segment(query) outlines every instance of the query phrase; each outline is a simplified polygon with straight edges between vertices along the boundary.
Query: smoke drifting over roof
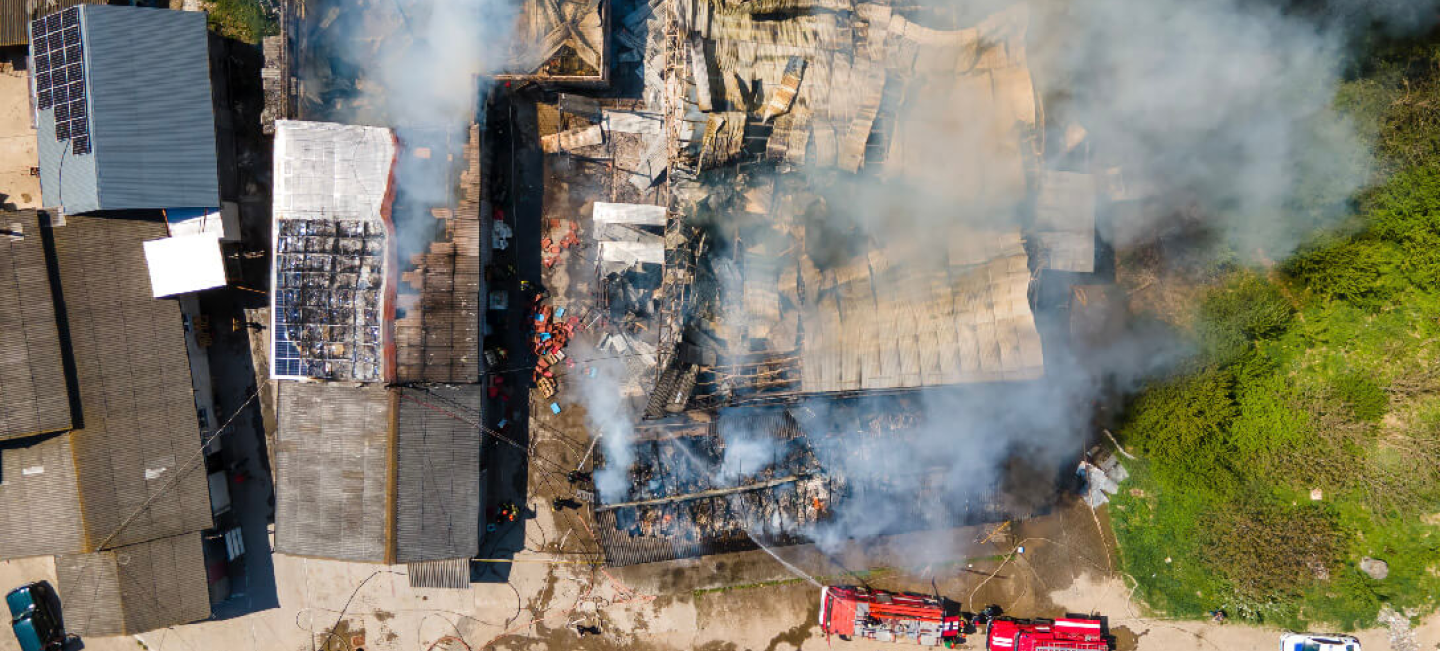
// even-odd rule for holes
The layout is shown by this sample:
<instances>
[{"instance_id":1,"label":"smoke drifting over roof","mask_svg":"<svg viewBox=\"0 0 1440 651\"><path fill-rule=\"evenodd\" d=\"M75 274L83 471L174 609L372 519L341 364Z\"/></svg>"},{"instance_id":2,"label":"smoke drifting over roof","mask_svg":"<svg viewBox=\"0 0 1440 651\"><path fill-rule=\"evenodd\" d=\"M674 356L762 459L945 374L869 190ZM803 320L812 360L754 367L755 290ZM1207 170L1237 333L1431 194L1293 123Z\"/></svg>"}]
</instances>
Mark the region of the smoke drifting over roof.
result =
<instances>
[{"instance_id":1,"label":"smoke drifting over roof","mask_svg":"<svg viewBox=\"0 0 1440 651\"><path fill-rule=\"evenodd\" d=\"M1033 229L1037 180L1056 170L1094 174L1105 215L1096 219L1102 251L1183 233L1186 245L1203 255L1257 262L1280 259L1344 214L1346 199L1369 179L1371 154L1349 121L1330 107L1353 36L1377 25L1394 32L1429 28L1435 21L1434 3L1339 1L1292 8L1235 0L1087 0L1019 2L934 2L907 18L934 44L959 44L938 59L960 61L953 69L921 68L919 61L898 72L891 57L885 95L899 96L897 141L910 147L858 175L810 160L775 174L778 209L749 216L732 177L712 176L701 209L690 211L692 222L712 230L745 220L765 222L788 208L805 227L803 247L822 267L897 243L914 245L917 255L884 261L892 268L922 274L939 271L946 257L926 253L968 230ZM1171 334L1135 323L1121 324L1119 337L1103 344L1071 340L1064 317L1046 311L1062 301L1045 298L1043 263L1033 259L1032 302L1045 347L1045 377L1035 381L929 389L905 399L808 397L787 408L811 441L826 473L847 479L851 497L810 534L823 546L913 526L896 520L914 513L894 506L935 494L935 510L959 509L999 488L1001 500L1038 503L1089 441L1095 404L1108 391L1130 392L1189 352ZM733 485L765 472L765 460L783 457L778 440L722 423L746 417L743 411L719 413L727 445L710 481ZM749 330L743 300L752 267L734 264L748 253L720 248L708 263L726 330ZM624 499L631 430L621 409L586 401L593 417L604 412L607 466L598 477L602 501ZM968 69L1026 66L1040 109L1031 126L1011 119L997 80L990 84L955 83ZM917 416L906 435L883 440L854 435L862 423L898 409ZM792 234L780 225L767 235L763 224L739 237L710 239L786 256ZM1018 184L1002 175L1015 138L1039 155ZM825 69L811 60L797 102L804 105ZM856 5L854 19L867 21L874 44L876 9ZM998 64L985 51L999 42L1010 61ZM750 173L750 187L766 186L764 174ZM1063 295L1076 282L1054 274ZM791 20L783 11L754 22ZM798 184L819 197L807 204ZM800 12L816 2L789 2Z\"/></svg>"},{"instance_id":2,"label":"smoke drifting over roof","mask_svg":"<svg viewBox=\"0 0 1440 651\"><path fill-rule=\"evenodd\" d=\"M348 123L394 128L403 147L395 171L397 237L402 258L422 249L437 221L427 216L429 207L448 205L454 180L449 173L463 164L461 153L470 123L483 120L482 93L488 76L498 69L515 23L515 8L506 0L398 0L383 2L335 0L311 10L320 17L311 49L317 63L299 70L303 83L317 87L316 95L323 103L318 115L305 117Z\"/></svg>"}]
</instances>

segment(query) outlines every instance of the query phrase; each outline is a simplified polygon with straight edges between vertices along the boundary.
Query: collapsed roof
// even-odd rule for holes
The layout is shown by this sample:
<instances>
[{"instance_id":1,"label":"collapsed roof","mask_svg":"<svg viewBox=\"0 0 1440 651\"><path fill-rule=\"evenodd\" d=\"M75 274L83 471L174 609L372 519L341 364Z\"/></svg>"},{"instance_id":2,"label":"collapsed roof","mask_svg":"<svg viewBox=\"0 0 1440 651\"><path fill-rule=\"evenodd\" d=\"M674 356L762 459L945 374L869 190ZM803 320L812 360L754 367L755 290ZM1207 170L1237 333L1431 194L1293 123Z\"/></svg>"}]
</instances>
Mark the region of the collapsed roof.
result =
<instances>
[{"instance_id":1,"label":"collapsed roof","mask_svg":"<svg viewBox=\"0 0 1440 651\"><path fill-rule=\"evenodd\" d=\"M443 232L438 240L430 243L426 251L410 258L416 269L402 273L397 304L406 314L395 321L398 382L473 383L480 381L483 359L480 353L482 308L480 298L488 296L481 268L489 250L489 219L482 219L480 125L471 125L468 141L463 151L467 166L461 175L461 193L456 209L436 209L432 213L443 221Z\"/></svg>"},{"instance_id":2,"label":"collapsed roof","mask_svg":"<svg viewBox=\"0 0 1440 651\"><path fill-rule=\"evenodd\" d=\"M624 499L595 506L598 540L610 565L627 565L754 549L758 543L789 546L863 529L868 535L887 535L1025 516L1045 508L1044 497L1030 502L1000 499L1002 484L1020 475L1007 469L977 474L956 491L947 454L919 460L899 471L891 464L873 465L866 460L883 458L882 448L924 445L918 433L915 404L854 401L829 401L822 416L805 405L783 409L749 407L722 411L710 422L670 421L651 424L637 432L636 460L627 471L631 489ZM865 527L845 519L866 519ZM871 509L883 509L884 513L864 514ZM1035 490L1043 494L1053 486Z\"/></svg>"},{"instance_id":3,"label":"collapsed roof","mask_svg":"<svg viewBox=\"0 0 1440 651\"><path fill-rule=\"evenodd\" d=\"M608 79L607 44L608 0L526 0L521 4L515 38L501 78L588 84L603 83Z\"/></svg>"},{"instance_id":4,"label":"collapsed roof","mask_svg":"<svg viewBox=\"0 0 1440 651\"><path fill-rule=\"evenodd\" d=\"M1041 114L1025 56L1026 13L1022 6L957 29L936 29L884 4L848 0L779 0L744 4L724 0L678 0L670 68L681 73L667 105L677 212L695 221L708 221L715 251L699 251L691 237L667 237L671 260L695 259L702 276L708 263L721 290L709 308L700 304L667 309L670 314L702 315L663 329L662 371L646 415L656 417L688 407L733 404L749 397L883 390L1034 379L1043 375L1043 357L1028 294L1034 267L1018 226L996 226L996 220L1029 207L1035 188L1041 187ZM808 223L800 216L820 204L793 199L820 191L809 187L816 180L848 174L861 183L880 183L896 196L918 196L952 214L911 239L846 236L861 245L851 245L848 260L811 259L806 239L824 237L828 223ZM1048 173L1044 252L1037 264L1088 272L1086 255L1093 256L1093 194L1088 174ZM713 220L693 218L694 213L758 215L779 233L759 238L759 244L736 227L715 236ZM701 280L687 270L667 269L664 296L692 296L678 288ZM1070 208L1073 202L1090 201L1091 209Z\"/></svg>"}]
</instances>

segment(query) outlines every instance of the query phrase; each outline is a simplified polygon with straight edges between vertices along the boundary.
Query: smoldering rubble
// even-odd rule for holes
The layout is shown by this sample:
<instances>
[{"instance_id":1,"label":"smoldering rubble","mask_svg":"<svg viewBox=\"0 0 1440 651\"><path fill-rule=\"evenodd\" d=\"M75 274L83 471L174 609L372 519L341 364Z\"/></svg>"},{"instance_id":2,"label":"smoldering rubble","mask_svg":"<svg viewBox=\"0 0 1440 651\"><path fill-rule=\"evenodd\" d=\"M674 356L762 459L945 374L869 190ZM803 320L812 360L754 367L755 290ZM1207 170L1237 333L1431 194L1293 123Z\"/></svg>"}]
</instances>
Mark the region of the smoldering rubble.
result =
<instances>
[{"instance_id":1,"label":"smoldering rubble","mask_svg":"<svg viewBox=\"0 0 1440 651\"><path fill-rule=\"evenodd\" d=\"M1330 108L1347 42L1359 22L1377 21L1402 30L1428 16L1391 6L1338 3L1306 15L1230 0L925 3L904 6L848 0L674 0L642 58L665 62L657 79L646 70L646 97L658 97L669 148L664 260L627 260L627 264L663 266L653 314L661 335L647 401L632 408L650 423L617 416L606 450L600 517L611 558L630 562L727 550L753 539L832 545L851 538L1031 513L1052 503L1092 441L1097 404L1168 368L1187 351L1171 333L1129 319L1123 298L1109 302L1103 332L1071 333L1071 312L1115 283L1115 251L1179 232L1199 255L1262 262L1283 256L1342 213L1343 201L1368 178L1370 158L1347 120ZM1306 193L1323 177L1326 195Z\"/></svg>"}]
</instances>

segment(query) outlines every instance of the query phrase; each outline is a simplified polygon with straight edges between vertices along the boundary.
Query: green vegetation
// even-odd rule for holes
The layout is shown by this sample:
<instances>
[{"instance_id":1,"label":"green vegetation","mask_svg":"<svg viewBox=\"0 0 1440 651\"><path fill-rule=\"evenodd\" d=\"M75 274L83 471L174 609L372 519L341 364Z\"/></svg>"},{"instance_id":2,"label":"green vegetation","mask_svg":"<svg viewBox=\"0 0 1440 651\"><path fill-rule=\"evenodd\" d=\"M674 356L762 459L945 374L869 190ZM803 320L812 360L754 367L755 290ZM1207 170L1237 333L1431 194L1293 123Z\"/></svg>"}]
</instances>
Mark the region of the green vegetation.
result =
<instances>
[{"instance_id":1,"label":"green vegetation","mask_svg":"<svg viewBox=\"0 0 1440 651\"><path fill-rule=\"evenodd\" d=\"M273 7L264 0L209 0L208 17L210 28L223 36L250 43L258 43L266 36L278 34L278 26Z\"/></svg>"},{"instance_id":2,"label":"green vegetation","mask_svg":"<svg viewBox=\"0 0 1440 651\"><path fill-rule=\"evenodd\" d=\"M1216 606L1248 619L1299 628L1314 624L1350 629L1371 625L1382 604L1431 612L1440 593L1440 110L1440 43L1387 44L1340 90L1335 106L1350 115L1379 154L1376 183L1353 199L1354 216L1344 228L1324 235L1272 271L1232 269L1204 297L1190 327L1199 353L1184 369L1147 387L1130 405L1118 435L1141 458L1125 488L1112 502L1112 521L1120 544L1122 566L1150 607L1173 616L1202 617ZM1389 563L1389 577L1375 581L1356 567L1367 555Z\"/></svg>"}]
</instances>

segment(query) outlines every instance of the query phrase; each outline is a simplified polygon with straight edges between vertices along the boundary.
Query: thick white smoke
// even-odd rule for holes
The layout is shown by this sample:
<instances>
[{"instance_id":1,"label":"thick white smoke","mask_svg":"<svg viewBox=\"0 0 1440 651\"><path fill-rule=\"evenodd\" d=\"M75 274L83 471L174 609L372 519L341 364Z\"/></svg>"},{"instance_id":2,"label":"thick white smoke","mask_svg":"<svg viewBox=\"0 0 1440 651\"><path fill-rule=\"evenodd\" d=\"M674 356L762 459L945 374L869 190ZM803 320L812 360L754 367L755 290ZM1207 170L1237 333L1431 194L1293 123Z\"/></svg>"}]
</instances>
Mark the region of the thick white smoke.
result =
<instances>
[{"instance_id":1,"label":"thick white smoke","mask_svg":"<svg viewBox=\"0 0 1440 651\"><path fill-rule=\"evenodd\" d=\"M1428 28L1435 23L1435 2L1336 0L1296 5L1236 0L1038 0L1034 2L937 0L934 15L960 16L959 26L1026 5L1026 59L1044 107L1045 166L1076 171L1083 167L1072 145L1087 151L1090 172L1116 171L1128 197L1141 197L1122 218L1101 220L1100 240L1119 249L1162 234L1195 233L1194 249L1250 262L1279 259L1344 214L1346 199L1369 180L1371 155L1346 118L1330 107L1355 35L1378 26L1392 33ZM1185 356L1188 350L1167 332L1138 322L1123 325L1120 339L1095 350L1066 350L1064 322L1039 324L1047 346L1045 377L1041 381L925 391L899 407L920 416L904 436L882 439L832 434L898 406L888 398L842 407L832 399L814 398L794 407L825 468L851 479L852 495L813 536L822 546L911 526L915 510L894 508L921 495L940 495L935 511L982 503L998 485L1002 506L1020 511L1042 502L1066 463L1076 460L1091 434L1095 403L1108 391L1126 391ZM808 171L810 185L825 198L826 247L842 257L890 242L945 242L950 229L1026 225L1033 187L977 198L957 191L974 184L943 182L985 177L994 161L973 151L987 142L940 110L924 145L940 181ZM778 450L764 435L731 428L724 460L713 482L734 483L762 469ZM736 294L745 280L725 272L735 265L713 264L723 295ZM922 255L889 263L925 272L934 258ZM727 330L743 329L744 310L724 309ZM911 97L922 99L934 89L921 83Z\"/></svg>"},{"instance_id":2,"label":"thick white smoke","mask_svg":"<svg viewBox=\"0 0 1440 651\"><path fill-rule=\"evenodd\" d=\"M318 23L309 53L318 61L301 69L302 78L324 102L321 118L340 122L393 128L403 146L395 170L396 205L394 212L402 258L422 249L432 236L436 222L427 215L430 208L449 204L469 124L483 120L483 94L487 89L489 76L500 70L516 23L516 4L505 0L392 0L369 2L362 0L330 0L309 8Z\"/></svg>"},{"instance_id":3,"label":"thick white smoke","mask_svg":"<svg viewBox=\"0 0 1440 651\"><path fill-rule=\"evenodd\" d=\"M605 357L601 354L586 354L582 346L571 351L572 356L578 353L581 359L590 358L589 368L593 369L593 377L589 372L573 374L568 386L578 391L580 403L584 405L587 423L592 437L598 437L605 464L594 473L594 480L601 502L622 502L629 493L629 469L636 459L634 447L636 415L620 389L626 382L626 367L623 360Z\"/></svg>"}]
</instances>

